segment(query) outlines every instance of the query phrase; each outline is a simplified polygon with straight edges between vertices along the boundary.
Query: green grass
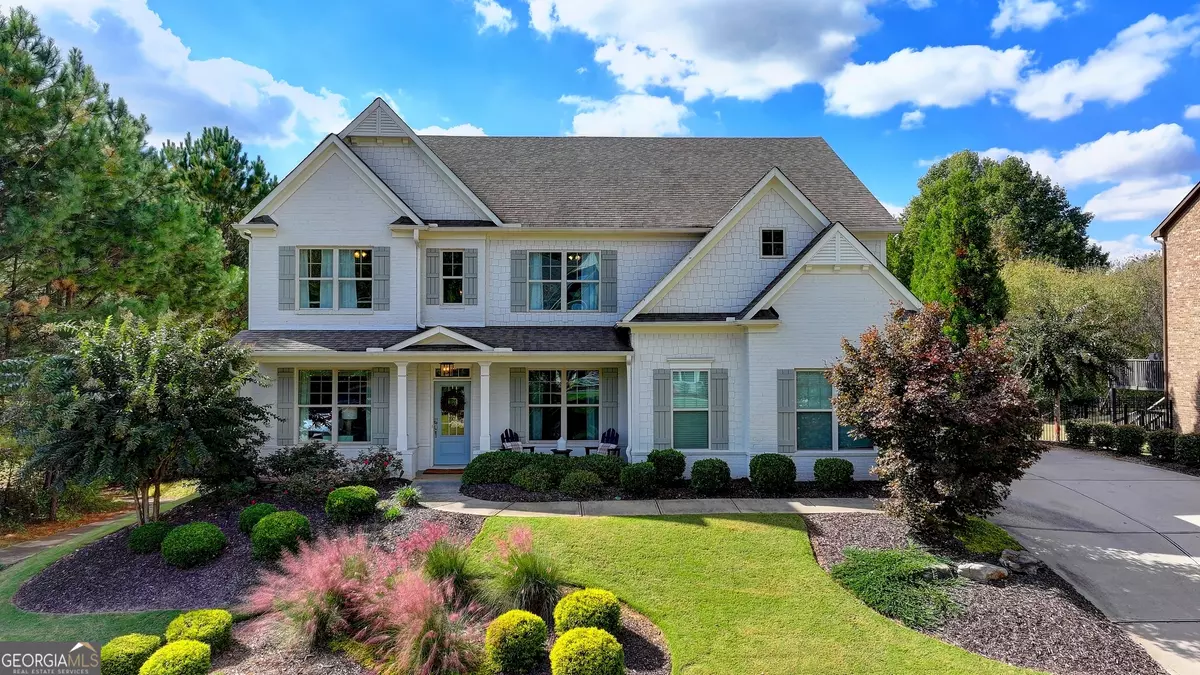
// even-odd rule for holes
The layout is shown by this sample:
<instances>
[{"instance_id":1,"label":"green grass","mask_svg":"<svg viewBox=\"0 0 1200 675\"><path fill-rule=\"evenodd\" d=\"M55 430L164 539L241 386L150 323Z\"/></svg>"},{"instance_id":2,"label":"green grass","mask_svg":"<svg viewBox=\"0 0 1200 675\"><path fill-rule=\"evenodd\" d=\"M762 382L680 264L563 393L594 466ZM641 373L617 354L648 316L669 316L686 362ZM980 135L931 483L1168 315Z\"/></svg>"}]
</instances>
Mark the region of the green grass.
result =
<instances>
[{"instance_id":1,"label":"green grass","mask_svg":"<svg viewBox=\"0 0 1200 675\"><path fill-rule=\"evenodd\" d=\"M963 582L957 578L924 578L926 570L944 561L912 545L902 549L881 550L845 549L845 561L832 567L831 575L867 605L884 615L901 621L907 626L927 628L939 625L943 619L959 610L959 606L950 596L948 589Z\"/></svg>"},{"instance_id":2,"label":"green grass","mask_svg":"<svg viewBox=\"0 0 1200 675\"><path fill-rule=\"evenodd\" d=\"M991 674L1029 672L983 658L909 629L869 609L827 575L815 562L802 518L793 514L743 514L735 515L622 518L489 518L473 547L490 552L495 538L513 526L526 525L534 531L536 548L554 557L572 584L607 589L656 622L666 634L673 659L673 673L691 675L750 673L757 675L954 673Z\"/></svg>"},{"instance_id":3,"label":"green grass","mask_svg":"<svg viewBox=\"0 0 1200 675\"><path fill-rule=\"evenodd\" d=\"M173 610L72 615L32 613L21 610L12 604L12 597L24 582L58 559L91 542L135 522L136 516L132 514L103 528L26 559L0 572L0 641L86 641L103 643L117 636L130 633L163 634L168 623L181 612ZM183 501L161 507L163 512ZM80 584L95 583L87 579L79 579Z\"/></svg>"},{"instance_id":4,"label":"green grass","mask_svg":"<svg viewBox=\"0 0 1200 675\"><path fill-rule=\"evenodd\" d=\"M1002 528L982 518L970 516L966 527L961 531L955 534L955 538L959 540L969 552L979 554L990 554L999 555L1006 549L1023 550L1022 546L1008 533Z\"/></svg>"}]
</instances>

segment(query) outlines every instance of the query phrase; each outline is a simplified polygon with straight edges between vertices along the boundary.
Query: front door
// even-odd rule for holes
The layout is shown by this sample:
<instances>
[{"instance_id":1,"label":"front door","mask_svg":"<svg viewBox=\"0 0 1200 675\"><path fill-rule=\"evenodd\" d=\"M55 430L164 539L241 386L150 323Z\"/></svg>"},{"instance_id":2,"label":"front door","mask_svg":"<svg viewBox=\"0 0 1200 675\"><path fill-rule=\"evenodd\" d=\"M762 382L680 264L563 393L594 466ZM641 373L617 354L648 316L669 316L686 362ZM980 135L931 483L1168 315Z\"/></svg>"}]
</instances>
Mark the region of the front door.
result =
<instances>
[{"instance_id":1,"label":"front door","mask_svg":"<svg viewBox=\"0 0 1200 675\"><path fill-rule=\"evenodd\" d=\"M441 466L466 465L469 460L469 390L470 384L466 382L439 382L435 384L434 465Z\"/></svg>"}]
</instances>

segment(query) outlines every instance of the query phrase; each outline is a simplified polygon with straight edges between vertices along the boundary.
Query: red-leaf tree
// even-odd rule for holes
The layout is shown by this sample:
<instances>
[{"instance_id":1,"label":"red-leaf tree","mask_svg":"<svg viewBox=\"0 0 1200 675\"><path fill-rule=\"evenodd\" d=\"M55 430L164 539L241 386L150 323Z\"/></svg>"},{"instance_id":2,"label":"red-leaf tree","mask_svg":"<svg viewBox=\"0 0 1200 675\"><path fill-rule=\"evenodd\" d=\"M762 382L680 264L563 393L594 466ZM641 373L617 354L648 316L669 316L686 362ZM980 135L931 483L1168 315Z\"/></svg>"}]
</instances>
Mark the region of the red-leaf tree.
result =
<instances>
[{"instance_id":1,"label":"red-leaf tree","mask_svg":"<svg viewBox=\"0 0 1200 675\"><path fill-rule=\"evenodd\" d=\"M943 536L962 526L969 515L986 515L997 510L1009 492L1009 488L1039 456L1042 450L1034 440L1040 428L1038 412L1025 382L1015 371L1003 328L990 331L972 327L965 345L958 345L947 335L948 310L934 303L915 313L897 309L882 330L875 326L863 334L857 346L843 339L843 357L828 375L837 390L833 403L839 419L881 448L876 473L887 483L891 497L886 506L889 512L905 519L918 533Z\"/></svg>"}]
</instances>

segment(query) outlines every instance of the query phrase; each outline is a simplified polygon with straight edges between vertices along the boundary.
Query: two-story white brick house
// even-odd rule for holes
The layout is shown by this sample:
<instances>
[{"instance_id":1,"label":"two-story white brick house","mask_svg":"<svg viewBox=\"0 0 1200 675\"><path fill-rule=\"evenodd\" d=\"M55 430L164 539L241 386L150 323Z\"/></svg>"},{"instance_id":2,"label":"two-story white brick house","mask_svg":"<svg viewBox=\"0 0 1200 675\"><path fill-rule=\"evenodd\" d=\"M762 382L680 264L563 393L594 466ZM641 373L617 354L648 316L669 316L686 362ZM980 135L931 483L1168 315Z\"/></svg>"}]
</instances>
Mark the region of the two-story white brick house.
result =
<instances>
[{"instance_id":1,"label":"two-story white brick house","mask_svg":"<svg viewBox=\"0 0 1200 675\"><path fill-rule=\"evenodd\" d=\"M820 456L846 456L864 474L876 455L868 442L852 439L836 420L822 371L840 355L840 341L882 321L894 302L915 310L920 304L884 267L886 236L898 229L895 221L821 138L743 138L419 137L382 100L376 100L341 133L327 137L240 225L250 242L249 328L235 338L250 345L271 384L253 393L279 415L268 450L317 438L345 449L385 444L403 456L406 471L462 466L474 455L497 447L506 428L547 451L562 437L577 453L596 445L605 429L616 429L627 457L637 462L655 447L675 447L692 458L725 458L736 475L746 475L749 457L764 452L794 453L802 478Z\"/></svg>"}]
</instances>

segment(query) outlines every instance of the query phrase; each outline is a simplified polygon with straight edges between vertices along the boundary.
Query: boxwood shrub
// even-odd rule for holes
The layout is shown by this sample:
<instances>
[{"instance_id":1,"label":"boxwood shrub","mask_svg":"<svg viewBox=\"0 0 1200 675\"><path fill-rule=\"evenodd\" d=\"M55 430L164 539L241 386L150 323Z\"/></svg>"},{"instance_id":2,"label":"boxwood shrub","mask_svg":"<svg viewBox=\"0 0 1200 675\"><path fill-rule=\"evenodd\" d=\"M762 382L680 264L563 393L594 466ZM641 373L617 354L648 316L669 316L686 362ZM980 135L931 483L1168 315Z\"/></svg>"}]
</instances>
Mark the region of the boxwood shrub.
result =
<instances>
[{"instance_id":1,"label":"boxwood shrub","mask_svg":"<svg viewBox=\"0 0 1200 675\"><path fill-rule=\"evenodd\" d=\"M577 470L570 472L564 477L559 486L559 490L569 496L579 499L587 499L598 494L603 487L603 483L597 475L589 471Z\"/></svg>"},{"instance_id":2,"label":"boxwood shrub","mask_svg":"<svg viewBox=\"0 0 1200 675\"><path fill-rule=\"evenodd\" d=\"M592 628L576 628L558 636L550 655L552 675L624 675L625 669L623 648L612 635L602 629Z\"/></svg>"},{"instance_id":3,"label":"boxwood shrub","mask_svg":"<svg viewBox=\"0 0 1200 675\"><path fill-rule=\"evenodd\" d=\"M264 517L279 510L272 504L263 502L251 505L243 509L239 516L239 531L245 534L249 535L255 525Z\"/></svg>"},{"instance_id":4,"label":"boxwood shrub","mask_svg":"<svg viewBox=\"0 0 1200 675\"><path fill-rule=\"evenodd\" d=\"M540 464L532 464L516 472L511 479L512 484L529 492L542 493L550 492L556 489L558 482L548 468Z\"/></svg>"},{"instance_id":5,"label":"boxwood shrub","mask_svg":"<svg viewBox=\"0 0 1200 675\"><path fill-rule=\"evenodd\" d=\"M536 455L523 452L501 450L484 453L472 459L464 469L461 482L463 486L498 483L503 484L510 484L514 474L527 466L535 459Z\"/></svg>"},{"instance_id":6,"label":"boxwood shrub","mask_svg":"<svg viewBox=\"0 0 1200 675\"><path fill-rule=\"evenodd\" d=\"M279 557L284 549L294 552L298 550L300 541L312 540L310 520L304 515L294 511L279 511L264 517L256 524L251 533L251 547L252 557L259 560L273 560Z\"/></svg>"},{"instance_id":7,"label":"boxwood shrub","mask_svg":"<svg viewBox=\"0 0 1200 675\"><path fill-rule=\"evenodd\" d=\"M130 551L137 554L143 554L155 552L159 552L163 541L175 526L163 521L154 521L133 528L128 535L127 546Z\"/></svg>"},{"instance_id":8,"label":"boxwood shrub","mask_svg":"<svg viewBox=\"0 0 1200 675\"><path fill-rule=\"evenodd\" d=\"M686 469L686 456L677 450L669 449L656 449L651 451L648 456L648 461L655 467L658 484L662 486L669 486L681 479Z\"/></svg>"},{"instance_id":9,"label":"boxwood shrub","mask_svg":"<svg viewBox=\"0 0 1200 675\"><path fill-rule=\"evenodd\" d=\"M1194 467L1200 466L1200 434L1194 433L1180 434L1176 441L1176 456L1179 461L1189 466Z\"/></svg>"},{"instance_id":10,"label":"boxwood shrub","mask_svg":"<svg viewBox=\"0 0 1200 675\"><path fill-rule=\"evenodd\" d=\"M1093 424L1090 420L1084 419L1068 419L1063 422L1063 426L1066 436L1068 444L1077 447L1086 447L1090 445L1093 431Z\"/></svg>"},{"instance_id":11,"label":"boxwood shrub","mask_svg":"<svg viewBox=\"0 0 1200 675\"><path fill-rule=\"evenodd\" d=\"M654 495L657 487L657 473L654 465L648 462L642 462L625 465L622 469L620 476L621 490L626 494L639 497L649 497Z\"/></svg>"},{"instance_id":12,"label":"boxwood shrub","mask_svg":"<svg viewBox=\"0 0 1200 675\"><path fill-rule=\"evenodd\" d=\"M1137 456L1142 454L1142 450L1146 440L1146 429L1136 425L1121 425L1116 427L1114 434L1113 447L1118 454L1129 456Z\"/></svg>"},{"instance_id":13,"label":"boxwood shrub","mask_svg":"<svg viewBox=\"0 0 1200 675\"><path fill-rule=\"evenodd\" d=\"M1110 449L1114 447L1116 426L1110 423L1103 423L1098 423L1093 426L1092 437L1095 447L1103 449Z\"/></svg>"},{"instance_id":14,"label":"boxwood shrub","mask_svg":"<svg viewBox=\"0 0 1200 675\"><path fill-rule=\"evenodd\" d=\"M219 556L228 542L224 534L215 524L204 522L195 522L173 528L163 540L161 546L161 553L165 561L178 568L188 568L208 562Z\"/></svg>"},{"instance_id":15,"label":"boxwood shrub","mask_svg":"<svg viewBox=\"0 0 1200 675\"><path fill-rule=\"evenodd\" d=\"M1151 455L1161 460L1168 461L1173 461L1176 457L1176 444L1178 433L1171 429L1161 429L1148 432L1147 437L1147 444Z\"/></svg>"},{"instance_id":16,"label":"boxwood shrub","mask_svg":"<svg viewBox=\"0 0 1200 675\"><path fill-rule=\"evenodd\" d=\"M851 461L841 458L819 458L814 463L813 472L815 481L821 488L829 490L843 490L849 487L853 482L854 466Z\"/></svg>"},{"instance_id":17,"label":"boxwood shrub","mask_svg":"<svg viewBox=\"0 0 1200 675\"><path fill-rule=\"evenodd\" d=\"M506 673L526 673L538 664L544 652L548 633L546 623L535 614L521 610L511 610L499 616L488 625L485 636L485 647L488 657Z\"/></svg>"},{"instance_id":18,"label":"boxwood shrub","mask_svg":"<svg viewBox=\"0 0 1200 675\"><path fill-rule=\"evenodd\" d=\"M621 625L620 604L615 595L607 590L591 588L569 593L559 601L554 610L555 631L560 635L572 629L584 627L599 628L614 634L619 630Z\"/></svg>"},{"instance_id":19,"label":"boxwood shrub","mask_svg":"<svg viewBox=\"0 0 1200 675\"><path fill-rule=\"evenodd\" d=\"M205 609L186 612L172 620L165 631L168 644L182 640L193 640L207 644L216 652L226 649L232 642L233 619L231 613L222 609Z\"/></svg>"},{"instance_id":20,"label":"boxwood shrub","mask_svg":"<svg viewBox=\"0 0 1200 675\"><path fill-rule=\"evenodd\" d=\"M719 458L709 458L695 461L692 466L690 483L693 490L702 495L713 495L727 490L731 484L731 473L728 464Z\"/></svg>"},{"instance_id":21,"label":"boxwood shrub","mask_svg":"<svg viewBox=\"0 0 1200 675\"><path fill-rule=\"evenodd\" d=\"M573 458L575 470L589 471L597 475L606 486L619 486L621 470L624 464L619 457L604 455L586 455L581 457Z\"/></svg>"},{"instance_id":22,"label":"boxwood shrub","mask_svg":"<svg viewBox=\"0 0 1200 675\"><path fill-rule=\"evenodd\" d=\"M211 667L211 648L207 644L192 640L181 640L166 645L152 654L139 671L139 675L207 675Z\"/></svg>"},{"instance_id":23,"label":"boxwood shrub","mask_svg":"<svg viewBox=\"0 0 1200 675\"><path fill-rule=\"evenodd\" d=\"M754 456L749 462L750 474L750 480L754 488L761 493L772 495L782 495L790 493L794 488L794 484L796 480L796 469L794 461L786 455L775 453L767 453Z\"/></svg>"},{"instance_id":24,"label":"boxwood shrub","mask_svg":"<svg viewBox=\"0 0 1200 675\"><path fill-rule=\"evenodd\" d=\"M369 518L374 514L379 497L377 490L367 486L355 485L335 489L329 493L325 503L325 512L332 522L344 524L365 520Z\"/></svg>"},{"instance_id":25,"label":"boxwood shrub","mask_svg":"<svg viewBox=\"0 0 1200 675\"><path fill-rule=\"evenodd\" d=\"M141 667L151 655L162 646L162 638L156 635L136 634L129 634L114 638L103 646L100 653L101 665L101 675L137 675Z\"/></svg>"}]
</instances>

